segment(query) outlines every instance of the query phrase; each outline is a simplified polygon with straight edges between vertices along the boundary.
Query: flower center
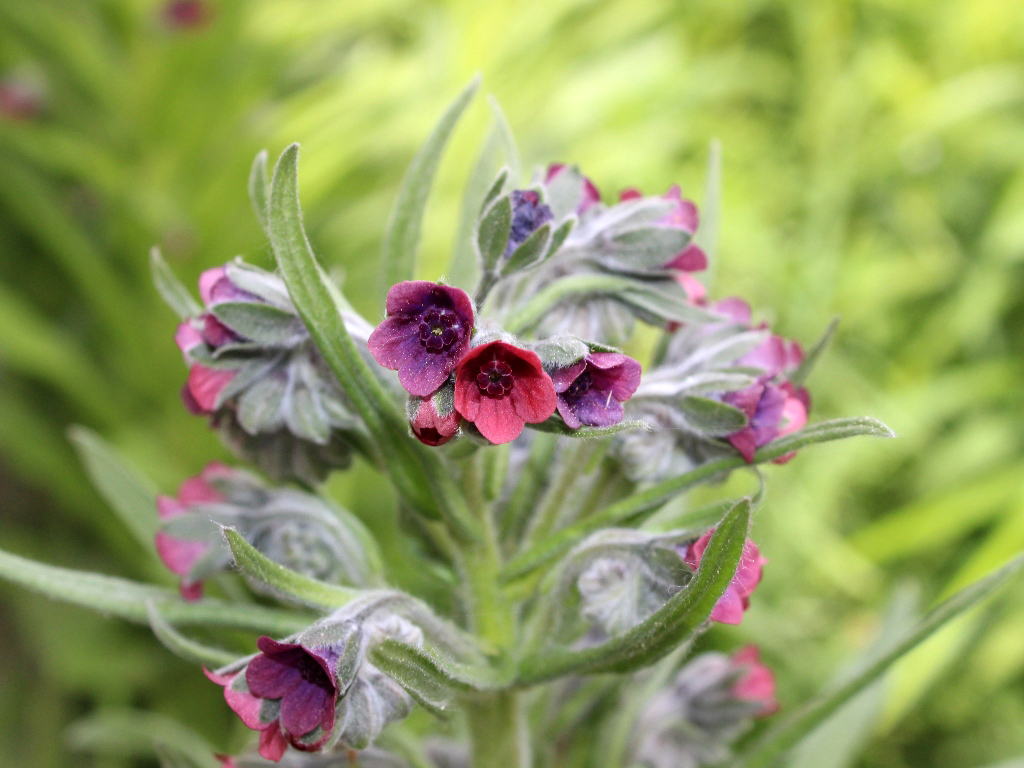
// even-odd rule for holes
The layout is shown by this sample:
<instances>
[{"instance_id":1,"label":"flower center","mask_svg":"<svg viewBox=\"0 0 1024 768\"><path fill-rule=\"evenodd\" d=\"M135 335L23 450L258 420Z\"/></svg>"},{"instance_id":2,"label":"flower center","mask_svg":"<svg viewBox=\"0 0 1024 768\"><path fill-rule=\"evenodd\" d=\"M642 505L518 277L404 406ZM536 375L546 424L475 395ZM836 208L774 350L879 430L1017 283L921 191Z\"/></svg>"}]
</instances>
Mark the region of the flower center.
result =
<instances>
[{"instance_id":1,"label":"flower center","mask_svg":"<svg viewBox=\"0 0 1024 768\"><path fill-rule=\"evenodd\" d=\"M511 367L497 358L483 364L479 370L476 378L478 386L483 393L491 397L502 397L512 391L514 380Z\"/></svg>"},{"instance_id":2,"label":"flower center","mask_svg":"<svg viewBox=\"0 0 1024 768\"><path fill-rule=\"evenodd\" d=\"M443 352L452 347L459 339L462 327L458 317L453 310L442 308L431 308L421 315L418 329L420 344L430 352Z\"/></svg>"},{"instance_id":3,"label":"flower center","mask_svg":"<svg viewBox=\"0 0 1024 768\"><path fill-rule=\"evenodd\" d=\"M586 393L590 388L592 384L592 377L588 371L584 371L574 380L565 393L567 397L579 397Z\"/></svg>"},{"instance_id":4,"label":"flower center","mask_svg":"<svg viewBox=\"0 0 1024 768\"><path fill-rule=\"evenodd\" d=\"M326 688L330 686L330 680L321 665L311 655L304 655L298 663L298 669L303 681Z\"/></svg>"}]
</instances>

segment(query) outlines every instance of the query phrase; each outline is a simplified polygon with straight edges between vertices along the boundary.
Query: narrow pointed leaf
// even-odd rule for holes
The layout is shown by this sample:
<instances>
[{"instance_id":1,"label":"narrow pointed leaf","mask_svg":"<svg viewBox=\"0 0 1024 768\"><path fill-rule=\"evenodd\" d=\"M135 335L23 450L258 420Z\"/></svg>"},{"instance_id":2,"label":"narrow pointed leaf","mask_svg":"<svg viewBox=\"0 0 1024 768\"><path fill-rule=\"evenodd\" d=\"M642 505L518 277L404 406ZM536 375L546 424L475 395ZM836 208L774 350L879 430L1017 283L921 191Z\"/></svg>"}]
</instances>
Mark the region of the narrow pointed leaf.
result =
<instances>
[{"instance_id":1,"label":"narrow pointed leaf","mask_svg":"<svg viewBox=\"0 0 1024 768\"><path fill-rule=\"evenodd\" d=\"M646 422L638 420L625 421L606 427L595 427L583 426L577 429L573 429L560 420L552 418L544 422L530 425L532 429L542 432L575 438L588 438L606 436L620 432L641 429L652 430L651 425Z\"/></svg>"},{"instance_id":2,"label":"narrow pointed leaf","mask_svg":"<svg viewBox=\"0 0 1024 768\"><path fill-rule=\"evenodd\" d=\"M282 635L286 635L308 626L312 619L301 613L253 605L247 605L206 598L192 602L183 600L172 590L115 577L47 565L0 550L0 577L51 598L90 608L101 613L144 624L148 624L148 605L151 601L167 621L179 624L215 626Z\"/></svg>"},{"instance_id":3,"label":"narrow pointed leaf","mask_svg":"<svg viewBox=\"0 0 1024 768\"><path fill-rule=\"evenodd\" d=\"M184 636L172 627L160 613L154 602L150 601L147 605L147 613L150 626L157 639L169 650L182 659L214 669L230 664L237 660L239 654L234 654L224 650L209 647Z\"/></svg>"},{"instance_id":4,"label":"narrow pointed leaf","mask_svg":"<svg viewBox=\"0 0 1024 768\"><path fill-rule=\"evenodd\" d=\"M158 521L156 507L157 490L154 484L132 467L105 441L99 435L84 427L76 426L69 429L69 436L89 477L97 489L143 548L154 553L154 541Z\"/></svg>"},{"instance_id":5,"label":"narrow pointed leaf","mask_svg":"<svg viewBox=\"0 0 1024 768\"><path fill-rule=\"evenodd\" d=\"M492 204L482 216L477 234L477 246L480 256L482 268L485 274L493 271L501 258L508 243L512 219L512 206L510 196L504 195Z\"/></svg>"},{"instance_id":6,"label":"narrow pointed leaf","mask_svg":"<svg viewBox=\"0 0 1024 768\"><path fill-rule=\"evenodd\" d=\"M153 247L150 252L150 263L153 282L158 292L171 309L183 320L200 314L202 309L185 286L178 279L164 260L159 247Z\"/></svg>"},{"instance_id":7,"label":"narrow pointed leaf","mask_svg":"<svg viewBox=\"0 0 1024 768\"><path fill-rule=\"evenodd\" d=\"M520 156L514 134L498 101L493 95L488 95L488 102L495 119L495 127L501 140L509 170L508 178L513 186L517 186L521 176L521 165Z\"/></svg>"},{"instance_id":8,"label":"narrow pointed leaf","mask_svg":"<svg viewBox=\"0 0 1024 768\"><path fill-rule=\"evenodd\" d=\"M639 492L539 542L532 548L509 561L503 572L505 580L512 580L546 564L587 535L602 528L632 523L638 524L668 501L689 488L714 479L734 469L750 466L738 455L713 461ZM870 417L861 417L821 422L774 441L758 450L753 463L758 464L770 461L812 444L857 436L894 437L894 433L883 423Z\"/></svg>"},{"instance_id":9,"label":"narrow pointed leaf","mask_svg":"<svg viewBox=\"0 0 1024 768\"><path fill-rule=\"evenodd\" d=\"M660 609L646 620L624 633L596 646L579 650L546 649L523 660L518 681L522 683L534 683L569 674L584 674L598 672L627 672L649 665L689 639L706 624L715 605L731 581L739 565L750 524L750 501L745 499L734 505L717 526L693 578Z\"/></svg>"},{"instance_id":10,"label":"narrow pointed leaf","mask_svg":"<svg viewBox=\"0 0 1024 768\"><path fill-rule=\"evenodd\" d=\"M363 595L363 591L330 584L305 576L289 569L271 560L253 547L233 529L225 528L224 534L235 560L236 564L245 574L271 589L274 593L289 597L302 603L313 607L330 609L340 607Z\"/></svg>"},{"instance_id":11,"label":"narrow pointed leaf","mask_svg":"<svg viewBox=\"0 0 1024 768\"><path fill-rule=\"evenodd\" d=\"M383 243L383 266L384 292L396 283L412 279L415 271L415 259L420 237L422 222L430 191L443 151L456 124L475 94L481 80L477 76L458 96L445 113L413 160L404 178L392 211Z\"/></svg>"},{"instance_id":12,"label":"narrow pointed leaf","mask_svg":"<svg viewBox=\"0 0 1024 768\"><path fill-rule=\"evenodd\" d=\"M498 180L494 182L494 169L498 167L499 138L496 130L492 130L485 141L468 180L463 194L459 224L453 245L453 252L447 276L452 283L470 290L479 277L479 264L473 242L480 213L501 192L507 173L507 168L502 170Z\"/></svg>"},{"instance_id":13,"label":"narrow pointed leaf","mask_svg":"<svg viewBox=\"0 0 1024 768\"><path fill-rule=\"evenodd\" d=\"M170 717L154 712L126 709L103 708L95 713L73 722L64 733L65 740L72 750L102 755L153 758L156 744L174 744L178 751L187 755L203 768L219 768L219 762L213 757L214 749L199 734Z\"/></svg>"},{"instance_id":14,"label":"narrow pointed leaf","mask_svg":"<svg viewBox=\"0 0 1024 768\"><path fill-rule=\"evenodd\" d=\"M1024 565L1024 556L1020 556L1002 569L964 589L929 612L904 639L855 677L811 701L793 713L779 725L770 730L751 747L730 764L731 768L769 768L777 764L780 758L802 738L845 703L884 674L893 664L950 621L979 604L1019 573Z\"/></svg>"},{"instance_id":15,"label":"narrow pointed leaf","mask_svg":"<svg viewBox=\"0 0 1024 768\"><path fill-rule=\"evenodd\" d=\"M268 150L261 150L256 156L251 168L248 184L249 195L253 208L261 227L265 232L269 233L269 188L268 165Z\"/></svg>"},{"instance_id":16,"label":"narrow pointed leaf","mask_svg":"<svg viewBox=\"0 0 1024 768\"><path fill-rule=\"evenodd\" d=\"M551 223L545 223L536 230L514 250L503 266L501 271L503 275L508 275L531 266L538 262L546 252L551 234Z\"/></svg>"},{"instance_id":17,"label":"narrow pointed leaf","mask_svg":"<svg viewBox=\"0 0 1024 768\"><path fill-rule=\"evenodd\" d=\"M839 324L840 318L836 317L830 323L821 337L807 353L797 369L789 378L795 386L801 386L806 380L830 344Z\"/></svg>"}]
</instances>

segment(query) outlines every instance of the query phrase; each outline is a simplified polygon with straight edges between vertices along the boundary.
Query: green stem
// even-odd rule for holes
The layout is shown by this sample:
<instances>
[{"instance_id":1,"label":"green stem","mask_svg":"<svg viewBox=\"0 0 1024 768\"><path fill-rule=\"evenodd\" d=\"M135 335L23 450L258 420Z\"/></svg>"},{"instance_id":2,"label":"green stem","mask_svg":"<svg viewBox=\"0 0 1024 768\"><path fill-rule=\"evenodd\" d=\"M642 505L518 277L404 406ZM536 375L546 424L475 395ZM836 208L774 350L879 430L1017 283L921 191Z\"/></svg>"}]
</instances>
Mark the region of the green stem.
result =
<instances>
[{"instance_id":1,"label":"green stem","mask_svg":"<svg viewBox=\"0 0 1024 768\"><path fill-rule=\"evenodd\" d=\"M486 697L475 698L468 702L466 709L471 741L471 768L530 768L532 762L525 714L521 698L523 693L512 691L502 691Z\"/></svg>"}]
</instances>

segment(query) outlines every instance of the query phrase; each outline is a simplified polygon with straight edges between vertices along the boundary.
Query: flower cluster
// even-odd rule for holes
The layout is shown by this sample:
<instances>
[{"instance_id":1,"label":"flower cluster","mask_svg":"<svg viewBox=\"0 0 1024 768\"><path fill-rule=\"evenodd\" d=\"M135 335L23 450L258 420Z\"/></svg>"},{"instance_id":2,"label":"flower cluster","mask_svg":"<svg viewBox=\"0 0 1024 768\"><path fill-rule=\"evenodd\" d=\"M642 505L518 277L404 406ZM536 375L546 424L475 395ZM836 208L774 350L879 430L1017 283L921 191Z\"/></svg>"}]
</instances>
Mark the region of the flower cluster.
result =
<instances>
[{"instance_id":1,"label":"flower cluster","mask_svg":"<svg viewBox=\"0 0 1024 768\"><path fill-rule=\"evenodd\" d=\"M376 564L379 558L371 538L361 522L350 513L312 494L285 488L270 488L252 474L213 462L198 475L187 479L181 485L177 497L161 496L156 501L161 524L155 542L157 551L166 566L180 578L180 591L185 598L194 600L202 596L204 580L227 569L233 559L221 535L221 527L231 527L259 551L275 561L299 573L328 582L370 587L377 581Z\"/></svg>"}]
</instances>

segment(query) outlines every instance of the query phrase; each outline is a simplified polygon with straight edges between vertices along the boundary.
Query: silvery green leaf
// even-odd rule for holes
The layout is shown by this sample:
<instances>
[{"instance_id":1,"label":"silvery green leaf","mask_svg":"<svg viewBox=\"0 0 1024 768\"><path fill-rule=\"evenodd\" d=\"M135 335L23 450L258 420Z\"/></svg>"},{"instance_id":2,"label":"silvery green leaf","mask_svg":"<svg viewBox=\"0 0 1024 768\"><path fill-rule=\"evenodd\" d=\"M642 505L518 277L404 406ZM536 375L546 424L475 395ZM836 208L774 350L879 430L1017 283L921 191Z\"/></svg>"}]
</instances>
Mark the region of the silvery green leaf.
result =
<instances>
[{"instance_id":1,"label":"silvery green leaf","mask_svg":"<svg viewBox=\"0 0 1024 768\"><path fill-rule=\"evenodd\" d=\"M1016 576L1024 565L1024 556L1020 556L991 575L965 588L932 610L890 650L849 680L809 701L767 732L730 764L732 768L769 768L777 764L781 758L807 734L844 704L882 676L892 665L949 622L985 600Z\"/></svg>"},{"instance_id":2,"label":"silvery green leaf","mask_svg":"<svg viewBox=\"0 0 1024 768\"><path fill-rule=\"evenodd\" d=\"M806 354L803 360L795 372L789 377L793 384L798 387L804 383L830 344L841 320L837 317L832 320L824 333Z\"/></svg>"},{"instance_id":3,"label":"silvery green leaf","mask_svg":"<svg viewBox=\"0 0 1024 768\"><path fill-rule=\"evenodd\" d=\"M750 523L750 505L748 499L737 503L717 525L701 560L700 566L687 584L677 592L654 614L622 634L598 645L578 650L545 648L541 653L528 655L521 661L519 680L522 684L539 682L570 674L631 671L653 663L702 629L708 620L712 610L733 577L740 561Z\"/></svg>"},{"instance_id":4,"label":"silvery green leaf","mask_svg":"<svg viewBox=\"0 0 1024 768\"><path fill-rule=\"evenodd\" d=\"M261 150L256 156L251 167L248 184L248 189L251 203L261 227L265 232L269 232L268 225L269 220L268 211L269 190L268 163L268 150Z\"/></svg>"},{"instance_id":5,"label":"silvery green leaf","mask_svg":"<svg viewBox=\"0 0 1024 768\"><path fill-rule=\"evenodd\" d=\"M277 594L290 598L307 605L319 608L335 608L345 605L364 593L359 590L351 589L321 582L291 570L271 560L248 543L237 531L227 528L224 534L236 563L243 573L264 585Z\"/></svg>"},{"instance_id":6,"label":"silvery green leaf","mask_svg":"<svg viewBox=\"0 0 1024 768\"><path fill-rule=\"evenodd\" d=\"M242 605L209 598L191 602L181 599L176 591L114 577L43 564L0 550L0 577L38 593L138 623L148 624L148 605L151 601L167 620L176 624L217 626L285 635L309 625L310 619L299 613L253 605Z\"/></svg>"},{"instance_id":7,"label":"silvery green leaf","mask_svg":"<svg viewBox=\"0 0 1024 768\"><path fill-rule=\"evenodd\" d=\"M575 214L576 210L580 203L581 191L584 186L584 176L576 166L566 165L551 180L544 183L545 203L551 208L555 222L561 222L566 218Z\"/></svg>"},{"instance_id":8,"label":"silvery green leaf","mask_svg":"<svg viewBox=\"0 0 1024 768\"><path fill-rule=\"evenodd\" d=\"M326 444L330 437L330 426L328 417L320 402L320 398L314 395L313 385L308 381L296 381L301 374L301 370L292 369L293 380L289 398L285 402L286 406L283 410L284 420L293 434L320 445Z\"/></svg>"},{"instance_id":9,"label":"silvery green leaf","mask_svg":"<svg viewBox=\"0 0 1024 768\"><path fill-rule=\"evenodd\" d=\"M268 304L247 301L218 303L212 307L213 314L223 323L241 336L263 345L276 346L289 346L301 341L307 334L302 322L294 313L283 310Z\"/></svg>"},{"instance_id":10,"label":"silvery green leaf","mask_svg":"<svg viewBox=\"0 0 1024 768\"><path fill-rule=\"evenodd\" d=\"M650 430L651 426L647 422L636 420L625 420L613 425L602 427L584 426L574 429L565 424L560 418L554 417L543 422L529 425L532 430L580 439L607 436L626 431L639 430Z\"/></svg>"},{"instance_id":11,"label":"silvery green leaf","mask_svg":"<svg viewBox=\"0 0 1024 768\"><path fill-rule=\"evenodd\" d=\"M488 95L488 104L494 117L496 130L501 141L509 170L509 178L513 186L517 185L521 175L520 155L514 134L501 106L495 96Z\"/></svg>"},{"instance_id":12,"label":"silvery green leaf","mask_svg":"<svg viewBox=\"0 0 1024 768\"><path fill-rule=\"evenodd\" d=\"M638 492L555 533L510 560L503 569L502 576L507 581L520 577L549 562L587 535L602 528L640 522L668 501L688 489L717 478L726 472L749 465L740 456L728 456L702 465ZM829 420L811 425L799 431L775 440L757 450L753 464L758 464L770 461L812 444L859 436L891 438L896 435L879 420L868 417Z\"/></svg>"},{"instance_id":13,"label":"silvery green leaf","mask_svg":"<svg viewBox=\"0 0 1024 768\"><path fill-rule=\"evenodd\" d=\"M558 335L534 343L530 347L540 358L546 370L553 370L568 367L580 361L589 354L590 349L587 343L576 337L568 335Z\"/></svg>"},{"instance_id":14,"label":"silvery green leaf","mask_svg":"<svg viewBox=\"0 0 1024 768\"><path fill-rule=\"evenodd\" d=\"M655 223L670 213L673 207L672 202L656 197L648 197L619 203L610 207L594 218L589 220L575 232L572 238L574 245L581 245L580 242L601 235L613 236L617 233Z\"/></svg>"},{"instance_id":15,"label":"silvery green leaf","mask_svg":"<svg viewBox=\"0 0 1024 768\"><path fill-rule=\"evenodd\" d=\"M541 261L547 260L556 254L570 236L578 221L574 214L565 219L553 232L545 254L541 257Z\"/></svg>"},{"instance_id":16,"label":"silvery green leaf","mask_svg":"<svg viewBox=\"0 0 1024 768\"><path fill-rule=\"evenodd\" d=\"M485 274L493 271L501 258L508 243L512 219L512 203L509 195L503 195L487 208L481 218L477 233L477 243L483 270Z\"/></svg>"},{"instance_id":17,"label":"silvery green leaf","mask_svg":"<svg viewBox=\"0 0 1024 768\"><path fill-rule=\"evenodd\" d=\"M388 724L406 717L411 712L413 700L400 685L371 664L364 664L360 672L345 694L339 699L336 711L335 739L342 744L354 749L364 749L374 741Z\"/></svg>"},{"instance_id":18,"label":"silvery green leaf","mask_svg":"<svg viewBox=\"0 0 1024 768\"><path fill-rule=\"evenodd\" d=\"M645 271L662 269L691 241L691 235L684 230L668 227L650 226L622 231L612 237L601 251L604 261L609 261L617 267L629 270Z\"/></svg>"},{"instance_id":19,"label":"silvery green leaf","mask_svg":"<svg viewBox=\"0 0 1024 768\"><path fill-rule=\"evenodd\" d=\"M176 515L160 522L159 529L163 532L176 538L198 541L209 540L220 536L220 525L212 520L210 515L193 511ZM218 519L223 519L219 514Z\"/></svg>"},{"instance_id":20,"label":"silvery green leaf","mask_svg":"<svg viewBox=\"0 0 1024 768\"><path fill-rule=\"evenodd\" d=\"M150 602L147 606L148 620L153 633L162 644L173 653L183 659L213 669L233 663L237 660L238 655L227 651L206 646L179 633L162 617L154 602Z\"/></svg>"},{"instance_id":21,"label":"silvery green leaf","mask_svg":"<svg viewBox=\"0 0 1024 768\"><path fill-rule=\"evenodd\" d=\"M441 157L455 126L472 99L479 85L480 78L476 77L458 96L444 114L414 158L403 180L389 219L383 242L382 268L383 286L385 292L393 285L413 278L422 222L430 191Z\"/></svg>"},{"instance_id":22,"label":"silvery green leaf","mask_svg":"<svg viewBox=\"0 0 1024 768\"><path fill-rule=\"evenodd\" d=\"M157 530L156 499L157 491L153 483L126 462L114 449L96 433L82 426L74 426L69 429L69 436L87 473L94 485L143 548L153 552L154 538Z\"/></svg>"},{"instance_id":23,"label":"silvery green leaf","mask_svg":"<svg viewBox=\"0 0 1024 768\"><path fill-rule=\"evenodd\" d=\"M717 246L721 205L722 173L722 145L720 140L712 139L709 145L707 174L705 179L704 198L700 214L701 223L695 238L697 243L706 254L708 261L707 279L703 280L709 289L716 265Z\"/></svg>"},{"instance_id":24,"label":"silvery green leaf","mask_svg":"<svg viewBox=\"0 0 1024 768\"><path fill-rule=\"evenodd\" d=\"M506 169L501 170L501 186L495 187L496 182L492 182L494 170L498 165L497 157L499 150L500 137L495 127L488 135L467 181L462 200L459 224L453 245L453 253L447 275L454 284L469 290L479 279L479 265L473 240L480 214L493 199L502 191L507 173ZM493 197L487 198L493 192Z\"/></svg>"},{"instance_id":25,"label":"silvery green leaf","mask_svg":"<svg viewBox=\"0 0 1024 768\"><path fill-rule=\"evenodd\" d=\"M280 310L295 315L295 309L282 278L277 274L244 262L239 256L224 265L228 277L235 286L259 298L268 304Z\"/></svg>"},{"instance_id":26,"label":"silvery green leaf","mask_svg":"<svg viewBox=\"0 0 1024 768\"><path fill-rule=\"evenodd\" d=\"M402 684L419 701L421 695L436 703L442 712L447 706L453 691L481 691L494 689L506 683L494 669L484 665L459 663L424 648L393 638L384 638L373 647L370 654L375 665Z\"/></svg>"},{"instance_id":27,"label":"silvery green leaf","mask_svg":"<svg viewBox=\"0 0 1024 768\"><path fill-rule=\"evenodd\" d=\"M770 330L752 330L740 332L725 332L724 337L710 340L699 347L682 362L679 367L687 372L699 369L706 369L725 364L733 364L744 355L754 350L770 337Z\"/></svg>"},{"instance_id":28,"label":"silvery green leaf","mask_svg":"<svg viewBox=\"0 0 1024 768\"><path fill-rule=\"evenodd\" d=\"M679 412L690 430L702 435L716 437L732 434L747 426L748 419L745 413L737 408L720 401L695 395L688 395L678 401Z\"/></svg>"},{"instance_id":29,"label":"silvery green leaf","mask_svg":"<svg viewBox=\"0 0 1024 768\"><path fill-rule=\"evenodd\" d=\"M500 170L493 182L483 197L479 209L477 216L481 216L504 191L509 175L509 168L506 166Z\"/></svg>"},{"instance_id":30,"label":"silvery green leaf","mask_svg":"<svg viewBox=\"0 0 1024 768\"><path fill-rule=\"evenodd\" d=\"M236 416L239 424L249 434L255 436L280 429L284 424L283 404L286 391L286 383L275 376L268 376L264 367L262 378L257 378L247 385L236 403ZM258 367L250 364L249 370L256 371Z\"/></svg>"},{"instance_id":31,"label":"silvery green leaf","mask_svg":"<svg viewBox=\"0 0 1024 768\"><path fill-rule=\"evenodd\" d=\"M185 286L179 281L163 258L160 249L154 246L150 252L150 264L153 281L158 292L171 309L175 311L182 320L198 316L202 311L202 307L198 304Z\"/></svg>"},{"instance_id":32,"label":"silvery green leaf","mask_svg":"<svg viewBox=\"0 0 1024 768\"><path fill-rule=\"evenodd\" d=\"M536 265L536 264L545 254L549 253L548 244L551 233L551 225L549 221L539 227L526 238L512 253L504 263L501 270L501 275L508 275Z\"/></svg>"},{"instance_id":33,"label":"silvery green leaf","mask_svg":"<svg viewBox=\"0 0 1024 768\"><path fill-rule=\"evenodd\" d=\"M722 318L714 313L691 304L684 289L673 279L667 278L660 280L631 280L622 282L619 292L612 297L633 309L641 320L654 325L662 325L668 322L702 324L720 322Z\"/></svg>"},{"instance_id":34,"label":"silvery green leaf","mask_svg":"<svg viewBox=\"0 0 1024 768\"><path fill-rule=\"evenodd\" d=\"M74 751L106 756L152 758L156 744L174 744L179 751L190 756L201 768L219 768L219 763L213 759L214 749L199 734L166 715L154 712L103 706L92 713L71 723L63 733L63 737L68 747Z\"/></svg>"}]
</instances>

